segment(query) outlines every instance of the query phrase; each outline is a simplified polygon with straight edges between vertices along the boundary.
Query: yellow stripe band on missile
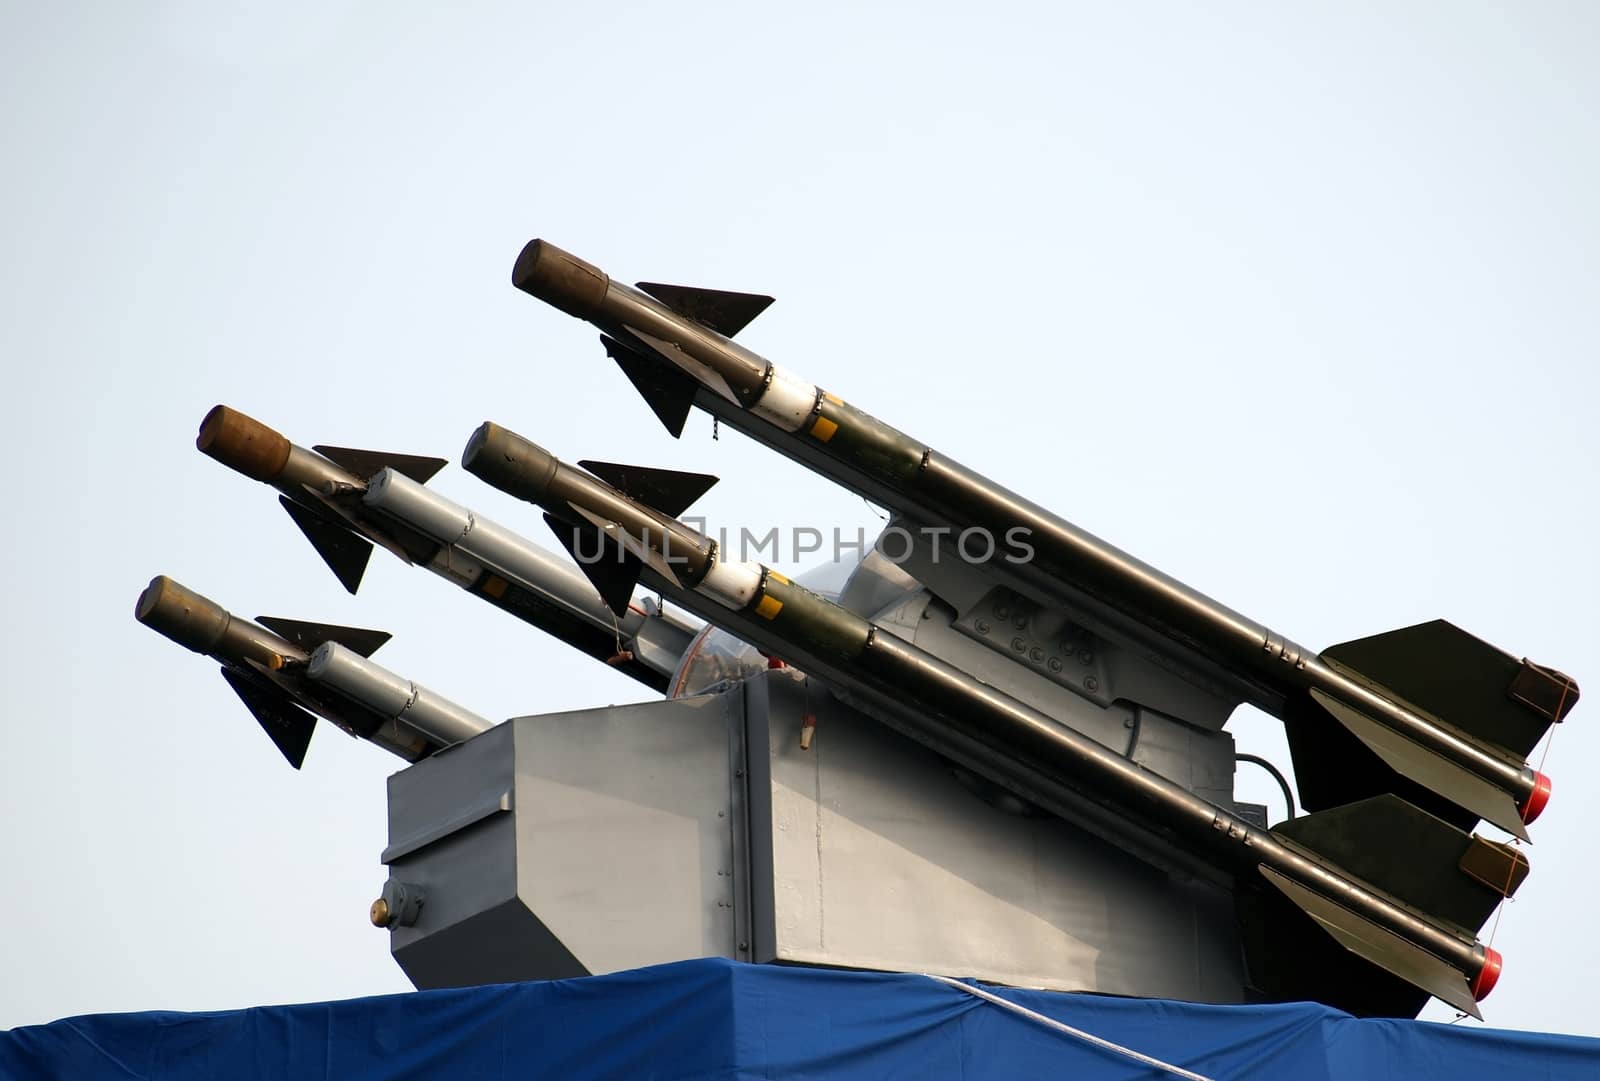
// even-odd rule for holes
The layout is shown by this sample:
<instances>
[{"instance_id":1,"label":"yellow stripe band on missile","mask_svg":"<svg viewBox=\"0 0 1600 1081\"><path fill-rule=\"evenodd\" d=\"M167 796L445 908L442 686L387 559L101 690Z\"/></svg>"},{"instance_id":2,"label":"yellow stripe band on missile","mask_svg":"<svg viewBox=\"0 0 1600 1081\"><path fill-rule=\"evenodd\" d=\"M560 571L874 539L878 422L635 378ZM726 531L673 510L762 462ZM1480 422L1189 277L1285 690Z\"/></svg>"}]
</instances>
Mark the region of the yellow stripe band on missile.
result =
<instances>
[{"instance_id":1,"label":"yellow stripe band on missile","mask_svg":"<svg viewBox=\"0 0 1600 1081\"><path fill-rule=\"evenodd\" d=\"M500 577L491 575L484 584L483 591L486 595L499 600L506 591L508 583Z\"/></svg>"},{"instance_id":2,"label":"yellow stripe band on missile","mask_svg":"<svg viewBox=\"0 0 1600 1081\"><path fill-rule=\"evenodd\" d=\"M838 424L826 417L818 416L815 420L810 430L810 434L820 442L828 442L838 430Z\"/></svg>"},{"instance_id":3,"label":"yellow stripe band on missile","mask_svg":"<svg viewBox=\"0 0 1600 1081\"><path fill-rule=\"evenodd\" d=\"M773 581L785 585L791 584L790 580L778 572L768 569L767 574L768 580Z\"/></svg>"},{"instance_id":4,"label":"yellow stripe band on missile","mask_svg":"<svg viewBox=\"0 0 1600 1081\"><path fill-rule=\"evenodd\" d=\"M766 619L771 620L775 618L783 608L783 603L772 596L763 596L756 608L756 613Z\"/></svg>"}]
</instances>

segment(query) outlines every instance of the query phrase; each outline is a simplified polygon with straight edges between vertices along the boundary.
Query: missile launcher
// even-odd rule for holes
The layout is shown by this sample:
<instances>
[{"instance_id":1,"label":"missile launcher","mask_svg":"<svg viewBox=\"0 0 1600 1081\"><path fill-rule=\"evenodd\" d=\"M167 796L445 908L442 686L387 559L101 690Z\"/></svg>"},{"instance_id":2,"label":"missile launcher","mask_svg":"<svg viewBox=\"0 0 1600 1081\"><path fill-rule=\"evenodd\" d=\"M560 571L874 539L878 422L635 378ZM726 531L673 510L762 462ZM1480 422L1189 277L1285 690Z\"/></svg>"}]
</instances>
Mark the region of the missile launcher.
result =
<instances>
[{"instance_id":1,"label":"missile launcher","mask_svg":"<svg viewBox=\"0 0 1600 1081\"><path fill-rule=\"evenodd\" d=\"M445 460L320 445L308 449L225 405L205 416L196 445L206 454L269 486L335 575L354 594L375 545L428 569L666 696L660 701L489 723L365 659L384 634L278 620L243 621L163 578L139 600L138 620L213 659L286 756L298 767L315 714L414 763L390 781L389 879L371 915L418 987L586 974L694 956L927 971L1028 985L1226 1002L1310 998L1365 1015L1414 1016L1430 996L1472 1015L1500 977L1502 958L1478 933L1530 872L1521 843L1550 798L1551 782L1526 759L1578 700L1577 683L1557 670L1502 651L1441 620L1312 651L1183 584L732 340L772 298L654 283L630 287L540 239L516 259L515 286L600 329L604 348L673 436L696 407L891 512L888 525L860 561L796 580L727 552L682 517L716 477L596 460L568 464L507 428L487 422L469 439L461 465L499 490L538 507L567 556L556 555L429 488ZM1264 709L1286 725L1301 813L1269 824L1264 807L1235 800L1229 715L1242 703ZM1481 821L1513 836L1509 844L1473 832Z\"/></svg>"}]
</instances>

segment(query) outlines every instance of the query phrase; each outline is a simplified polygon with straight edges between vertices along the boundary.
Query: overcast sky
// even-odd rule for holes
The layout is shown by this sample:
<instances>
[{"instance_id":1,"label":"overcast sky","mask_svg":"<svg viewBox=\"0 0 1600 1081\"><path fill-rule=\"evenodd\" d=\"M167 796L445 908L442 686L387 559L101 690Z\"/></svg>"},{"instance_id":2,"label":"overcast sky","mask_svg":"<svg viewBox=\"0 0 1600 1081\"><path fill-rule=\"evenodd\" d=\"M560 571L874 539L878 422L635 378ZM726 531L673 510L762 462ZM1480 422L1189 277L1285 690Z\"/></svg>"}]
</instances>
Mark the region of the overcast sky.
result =
<instances>
[{"instance_id":1,"label":"overcast sky","mask_svg":"<svg viewBox=\"0 0 1600 1081\"><path fill-rule=\"evenodd\" d=\"M101 1010L226 1008L407 989L365 911L384 881L384 779L400 760L323 727L300 774L288 769L209 664L135 624L131 607L147 579L164 572L235 610L390 629L380 661L492 718L641 698L637 685L379 551L359 598L344 593L263 489L195 452L195 426L217 401L249 412L295 439L457 458L473 427L493 418L559 453L715 472L724 480L699 506L713 525L875 526L864 503L696 414L679 443L664 433L584 327L511 288L508 271L526 239L544 236L622 277L768 292L779 302L740 337L754 348L1246 614L1314 648L1437 617L1598 687L1595 370L1600 334L1600 9L1584 4L971 4L568 4L189 3L1 4L0 433L10 470L0 636L0 1028ZM1533 831L1532 876L1492 930L1507 971L1485 1011L1491 1025L1600 1034L1593 991L1600 744L1593 706L1580 706L1548 751L1555 798ZM451 465L433 486L545 543L537 515ZM1288 763L1276 721L1240 716L1240 746ZM1241 772L1240 794L1278 803L1271 784Z\"/></svg>"}]
</instances>

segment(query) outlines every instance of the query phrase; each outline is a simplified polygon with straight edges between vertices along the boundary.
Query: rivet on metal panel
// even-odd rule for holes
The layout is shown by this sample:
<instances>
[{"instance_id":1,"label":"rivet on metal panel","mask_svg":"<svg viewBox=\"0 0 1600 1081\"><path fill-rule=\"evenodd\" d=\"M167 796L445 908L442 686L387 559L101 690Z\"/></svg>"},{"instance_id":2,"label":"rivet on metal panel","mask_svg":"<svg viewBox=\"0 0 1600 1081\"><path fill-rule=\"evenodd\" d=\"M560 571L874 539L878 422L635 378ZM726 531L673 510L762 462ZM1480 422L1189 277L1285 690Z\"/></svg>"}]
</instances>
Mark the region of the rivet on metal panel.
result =
<instances>
[{"instance_id":1,"label":"rivet on metal panel","mask_svg":"<svg viewBox=\"0 0 1600 1081\"><path fill-rule=\"evenodd\" d=\"M1091 676L1085 678L1084 683L1085 689L1091 692L1096 692L1099 688L1099 682L1097 678Z\"/></svg>"},{"instance_id":2,"label":"rivet on metal panel","mask_svg":"<svg viewBox=\"0 0 1600 1081\"><path fill-rule=\"evenodd\" d=\"M1019 653L1025 652L1027 648L1026 642L1020 637L1013 637L1011 644L1013 650Z\"/></svg>"},{"instance_id":3,"label":"rivet on metal panel","mask_svg":"<svg viewBox=\"0 0 1600 1081\"><path fill-rule=\"evenodd\" d=\"M1080 659L1083 664L1091 664L1094 660L1094 654L1088 649L1084 649L1080 655Z\"/></svg>"},{"instance_id":4,"label":"rivet on metal panel","mask_svg":"<svg viewBox=\"0 0 1600 1081\"><path fill-rule=\"evenodd\" d=\"M1046 664L1051 672L1058 673L1062 671L1063 665L1062 661L1059 657L1051 656Z\"/></svg>"},{"instance_id":5,"label":"rivet on metal panel","mask_svg":"<svg viewBox=\"0 0 1600 1081\"><path fill-rule=\"evenodd\" d=\"M991 627L989 623L981 618L974 621L974 628L979 634L987 635L991 632Z\"/></svg>"}]
</instances>

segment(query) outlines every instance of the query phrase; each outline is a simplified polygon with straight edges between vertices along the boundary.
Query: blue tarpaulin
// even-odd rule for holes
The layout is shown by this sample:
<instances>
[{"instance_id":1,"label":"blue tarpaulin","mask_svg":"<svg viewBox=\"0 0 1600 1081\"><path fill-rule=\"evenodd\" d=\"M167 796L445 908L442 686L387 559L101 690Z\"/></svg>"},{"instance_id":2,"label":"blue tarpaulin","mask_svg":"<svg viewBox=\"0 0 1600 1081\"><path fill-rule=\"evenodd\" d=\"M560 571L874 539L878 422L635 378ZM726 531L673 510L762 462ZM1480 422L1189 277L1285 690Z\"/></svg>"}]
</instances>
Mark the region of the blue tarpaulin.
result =
<instances>
[{"instance_id":1,"label":"blue tarpaulin","mask_svg":"<svg viewBox=\"0 0 1600 1081\"><path fill-rule=\"evenodd\" d=\"M1143 1081L1176 1076L1130 1056L1143 1055L1216 1081L1549 1081L1600 1078L1600 1040L1405 1021L1361 1020L1314 1004L1223 1006L982 987L1036 1017L928 977L747 965L721 960L699 960L598 977L424 992L335 1002L210 1013L158 1012L85 1016L0 1033L0 1078L87 1081L340 1081L438 1078L454 1081L530 1081L543 1078L732 1079L782 1078L893 1079L1073 1078L1082 1081ZM1059 1027L1065 1025L1115 1046L1092 1043Z\"/></svg>"}]
</instances>

